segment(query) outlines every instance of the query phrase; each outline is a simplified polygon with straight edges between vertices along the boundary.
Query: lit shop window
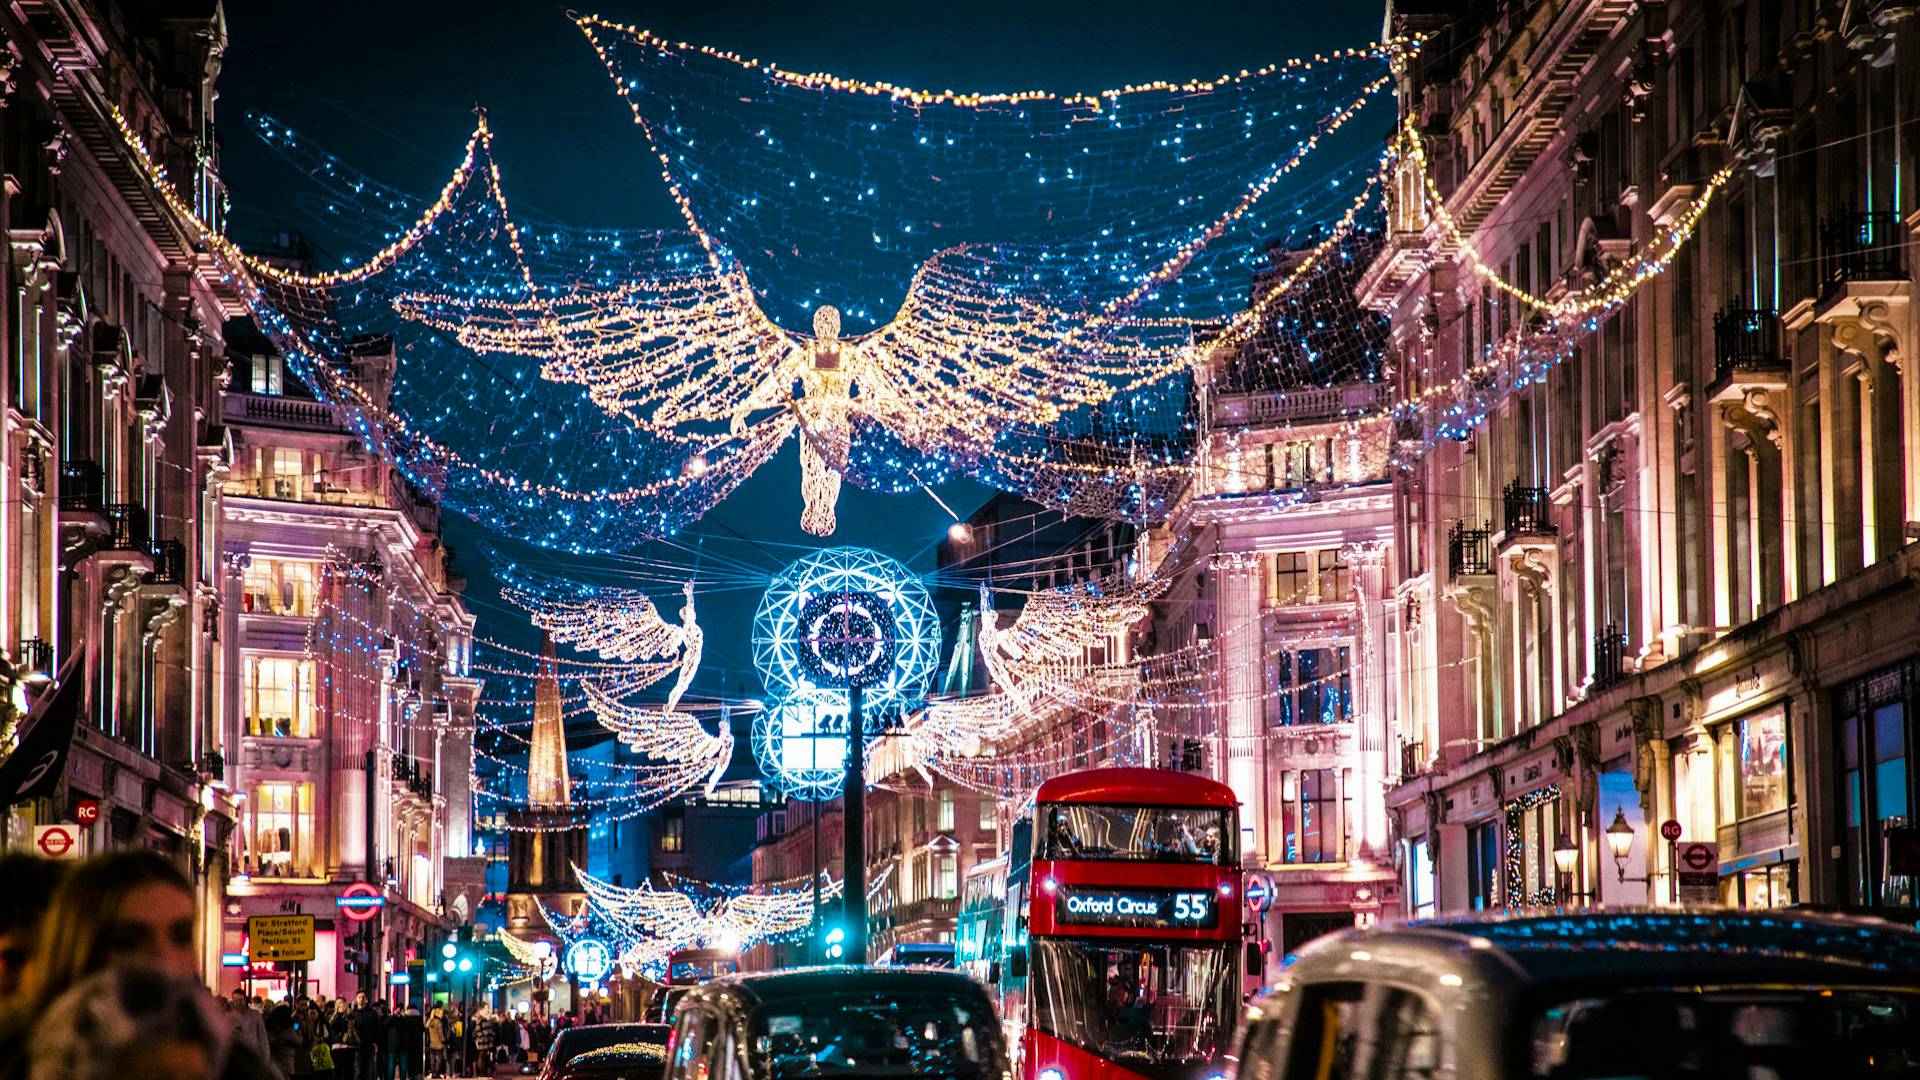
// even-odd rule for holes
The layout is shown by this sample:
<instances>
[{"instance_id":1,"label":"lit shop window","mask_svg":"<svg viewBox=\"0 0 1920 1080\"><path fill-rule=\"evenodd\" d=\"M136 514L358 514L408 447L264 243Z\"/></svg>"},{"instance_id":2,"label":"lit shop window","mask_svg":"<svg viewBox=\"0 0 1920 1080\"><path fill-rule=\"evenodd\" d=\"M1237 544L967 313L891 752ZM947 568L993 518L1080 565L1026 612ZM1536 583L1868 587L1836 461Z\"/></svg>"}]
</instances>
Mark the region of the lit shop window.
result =
<instances>
[{"instance_id":1,"label":"lit shop window","mask_svg":"<svg viewBox=\"0 0 1920 1080\"><path fill-rule=\"evenodd\" d=\"M248 805L252 816L250 861L254 875L265 877L316 877L313 859L314 843L313 786L312 782L260 781L250 786Z\"/></svg>"},{"instance_id":2,"label":"lit shop window","mask_svg":"<svg viewBox=\"0 0 1920 1080\"><path fill-rule=\"evenodd\" d=\"M244 658L243 677L243 708L248 734L253 736L311 738L314 734L315 696L315 668L312 660L303 658L249 655Z\"/></svg>"},{"instance_id":3,"label":"lit shop window","mask_svg":"<svg viewBox=\"0 0 1920 1080\"><path fill-rule=\"evenodd\" d=\"M245 572L243 602L245 612L307 616L315 615L318 564L306 561L265 558L256 558Z\"/></svg>"},{"instance_id":4,"label":"lit shop window","mask_svg":"<svg viewBox=\"0 0 1920 1080\"><path fill-rule=\"evenodd\" d=\"M685 851L684 816L670 815L662 818L662 831L660 839L660 850L665 853L679 853Z\"/></svg>"}]
</instances>

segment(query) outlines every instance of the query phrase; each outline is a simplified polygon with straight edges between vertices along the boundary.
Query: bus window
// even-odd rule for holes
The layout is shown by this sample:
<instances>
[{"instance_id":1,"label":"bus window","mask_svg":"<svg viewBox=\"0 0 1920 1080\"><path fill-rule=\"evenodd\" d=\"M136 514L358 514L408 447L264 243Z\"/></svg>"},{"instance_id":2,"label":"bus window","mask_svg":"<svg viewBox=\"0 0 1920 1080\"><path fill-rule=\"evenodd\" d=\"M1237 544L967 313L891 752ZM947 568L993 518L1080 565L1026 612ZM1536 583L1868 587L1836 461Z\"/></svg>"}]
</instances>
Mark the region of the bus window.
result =
<instances>
[{"instance_id":1,"label":"bus window","mask_svg":"<svg viewBox=\"0 0 1920 1080\"><path fill-rule=\"evenodd\" d=\"M1047 827L1042 841L1040 858L1082 861L1131 861L1229 865L1234 861L1233 846L1227 828L1227 811L1212 808L1059 804L1044 808Z\"/></svg>"}]
</instances>

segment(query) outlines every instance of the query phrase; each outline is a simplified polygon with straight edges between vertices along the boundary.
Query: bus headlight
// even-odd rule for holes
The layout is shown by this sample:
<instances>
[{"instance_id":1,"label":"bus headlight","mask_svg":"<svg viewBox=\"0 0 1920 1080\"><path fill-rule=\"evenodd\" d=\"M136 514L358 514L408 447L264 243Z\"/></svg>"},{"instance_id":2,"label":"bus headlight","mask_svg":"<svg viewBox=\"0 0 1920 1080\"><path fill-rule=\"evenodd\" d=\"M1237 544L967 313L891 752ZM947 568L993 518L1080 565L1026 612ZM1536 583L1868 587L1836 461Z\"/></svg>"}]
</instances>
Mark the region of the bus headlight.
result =
<instances>
[{"instance_id":1,"label":"bus headlight","mask_svg":"<svg viewBox=\"0 0 1920 1080\"><path fill-rule=\"evenodd\" d=\"M1037 1080L1066 1080L1065 1074L1058 1067L1049 1067L1039 1072Z\"/></svg>"}]
</instances>

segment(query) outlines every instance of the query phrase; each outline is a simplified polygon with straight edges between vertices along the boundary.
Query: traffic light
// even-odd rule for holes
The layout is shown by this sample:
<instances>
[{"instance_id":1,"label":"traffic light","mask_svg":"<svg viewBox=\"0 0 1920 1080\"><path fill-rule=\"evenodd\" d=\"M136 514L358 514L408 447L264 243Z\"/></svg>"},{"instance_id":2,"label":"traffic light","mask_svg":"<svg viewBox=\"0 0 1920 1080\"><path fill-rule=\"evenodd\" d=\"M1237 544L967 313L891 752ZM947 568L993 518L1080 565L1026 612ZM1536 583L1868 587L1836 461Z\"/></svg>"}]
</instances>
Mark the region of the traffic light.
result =
<instances>
[{"instance_id":1,"label":"traffic light","mask_svg":"<svg viewBox=\"0 0 1920 1080\"><path fill-rule=\"evenodd\" d=\"M823 925L820 943L821 959L828 962L841 961L845 956L846 933L843 926L831 922Z\"/></svg>"}]
</instances>

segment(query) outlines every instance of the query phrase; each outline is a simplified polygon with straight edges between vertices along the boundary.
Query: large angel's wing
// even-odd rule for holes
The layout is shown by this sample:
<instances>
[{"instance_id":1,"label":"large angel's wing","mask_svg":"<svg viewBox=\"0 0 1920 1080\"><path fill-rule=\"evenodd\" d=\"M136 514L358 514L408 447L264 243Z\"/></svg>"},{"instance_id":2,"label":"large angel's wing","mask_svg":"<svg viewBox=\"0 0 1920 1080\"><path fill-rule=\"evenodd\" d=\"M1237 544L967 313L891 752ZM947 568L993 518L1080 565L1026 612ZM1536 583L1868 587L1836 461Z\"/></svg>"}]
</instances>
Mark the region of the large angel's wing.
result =
<instances>
[{"instance_id":1,"label":"large angel's wing","mask_svg":"<svg viewBox=\"0 0 1920 1080\"><path fill-rule=\"evenodd\" d=\"M1102 403L1125 389L1175 373L1189 364L1190 330L1183 321L1134 322L1055 302L1072 294L1064 259L1000 246L964 245L940 251L919 268L901 308L890 323L860 340L870 356L861 408L919 448L988 447L1008 424L1047 426L1077 407Z\"/></svg>"},{"instance_id":2,"label":"large angel's wing","mask_svg":"<svg viewBox=\"0 0 1920 1080\"><path fill-rule=\"evenodd\" d=\"M665 621L650 598L638 590L597 587L588 594L569 597L566 584L521 572L519 584L503 586L501 598L527 611L533 625L549 632L555 641L597 653L608 660L631 661L674 657L684 638L684 628Z\"/></svg>"},{"instance_id":3,"label":"large angel's wing","mask_svg":"<svg viewBox=\"0 0 1920 1080\"><path fill-rule=\"evenodd\" d=\"M663 435L684 435L691 424L726 422L772 374L794 339L762 314L743 272L737 266L720 269L676 251L672 259L639 268L645 275L612 287L578 282L561 289L543 289L530 298L506 299L460 294L405 293L393 301L402 317L445 331L474 352L516 355L540 360L542 377L554 382L579 385L599 407Z\"/></svg>"},{"instance_id":4,"label":"large angel's wing","mask_svg":"<svg viewBox=\"0 0 1920 1080\"><path fill-rule=\"evenodd\" d=\"M705 923L707 915L693 897L681 891L663 891L644 886L631 888L613 885L592 875L576 864L574 868L576 878L591 902L629 929L681 945Z\"/></svg>"},{"instance_id":5,"label":"large angel's wing","mask_svg":"<svg viewBox=\"0 0 1920 1080\"><path fill-rule=\"evenodd\" d=\"M684 710L668 711L625 703L594 679L581 679L580 686L583 694L601 724L634 750L653 758L708 770L706 786L709 795L731 760L734 742L731 732L723 720L716 733L709 733L699 719Z\"/></svg>"}]
</instances>

